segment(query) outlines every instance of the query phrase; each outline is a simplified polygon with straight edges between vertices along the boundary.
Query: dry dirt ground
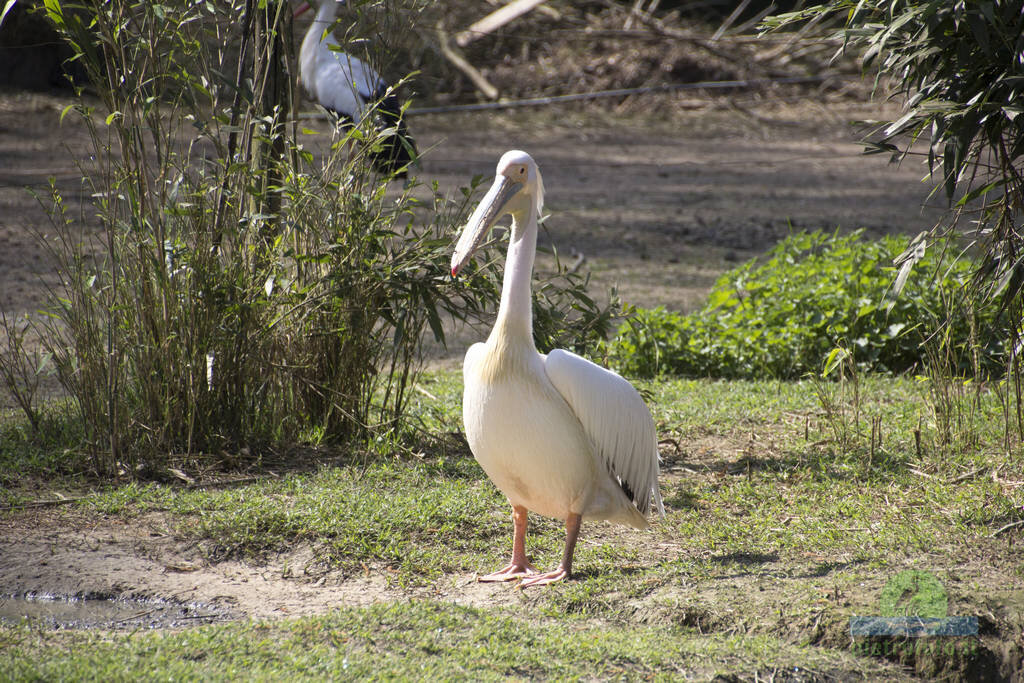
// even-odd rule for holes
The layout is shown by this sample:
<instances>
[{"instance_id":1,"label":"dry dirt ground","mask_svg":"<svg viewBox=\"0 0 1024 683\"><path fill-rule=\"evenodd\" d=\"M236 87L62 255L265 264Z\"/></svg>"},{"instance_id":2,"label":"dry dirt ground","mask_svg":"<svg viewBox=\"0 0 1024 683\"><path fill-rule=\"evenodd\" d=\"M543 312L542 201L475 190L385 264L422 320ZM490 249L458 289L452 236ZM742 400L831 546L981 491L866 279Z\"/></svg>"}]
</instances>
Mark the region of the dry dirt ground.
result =
<instances>
[{"instance_id":1,"label":"dry dirt ground","mask_svg":"<svg viewBox=\"0 0 1024 683\"><path fill-rule=\"evenodd\" d=\"M620 117L597 110L517 110L495 114L469 113L412 117L410 125L425 156L419 178L427 183L436 180L444 191L455 192L475 175L490 176L500 155L508 149L523 149L534 155L545 178L549 236L562 253L581 252L601 284L617 283L624 298L635 304L687 310L697 306L716 276L735 262L759 254L792 229L865 228L870 235L899 232L913 235L932 226L942 212L923 206L928 187L921 182L926 170L916 156L894 166L880 156L863 156L850 121L881 118L894 112L877 104L819 101L813 93L793 102L748 100L743 107L723 98L696 110L681 110L670 120ZM0 90L0 310L10 313L35 309L43 299L42 283L55 281L33 231L47 229L46 213L26 188L46 195L51 176L75 215L85 192L74 160L87 158L91 148L83 126L70 115L59 125L59 113L71 100L59 96Z\"/></svg>"},{"instance_id":2,"label":"dry dirt ground","mask_svg":"<svg viewBox=\"0 0 1024 683\"><path fill-rule=\"evenodd\" d=\"M419 116L409 122L421 149L428 151L419 175L453 192L475 175L491 175L500 153L516 147L533 153L545 177L549 236L563 253L582 252L599 286L617 284L624 299L639 305L693 310L719 274L737 262L762 252L792 229L866 228L869 234L920 232L932 226L940 211L921 207L928 188L920 182L925 170L915 158L897 166L862 155L849 120L889 116L875 105L819 98L812 96L792 102L712 101L695 111L682 110L671 120L653 120L578 109ZM209 564L200 548L183 544L158 514L127 525L117 520L92 521L83 529L73 512L61 508L33 510L0 516L0 594L34 591L156 596L225 605L237 616L268 617L322 612L334 606L409 597L409 591L390 587L384 574L372 571L360 577L317 572L308 548L255 565L232 561ZM45 212L24 188L44 191L51 176L77 212L83 185L73 160L89 153L85 130L70 117L59 125L58 116L69 100L57 95L0 91L0 309L9 314L37 309L55 277L33 232L46 229ZM420 591L427 595L478 605L528 600L522 592L477 583L467 574ZM615 531L605 527L589 538L596 542Z\"/></svg>"}]
</instances>

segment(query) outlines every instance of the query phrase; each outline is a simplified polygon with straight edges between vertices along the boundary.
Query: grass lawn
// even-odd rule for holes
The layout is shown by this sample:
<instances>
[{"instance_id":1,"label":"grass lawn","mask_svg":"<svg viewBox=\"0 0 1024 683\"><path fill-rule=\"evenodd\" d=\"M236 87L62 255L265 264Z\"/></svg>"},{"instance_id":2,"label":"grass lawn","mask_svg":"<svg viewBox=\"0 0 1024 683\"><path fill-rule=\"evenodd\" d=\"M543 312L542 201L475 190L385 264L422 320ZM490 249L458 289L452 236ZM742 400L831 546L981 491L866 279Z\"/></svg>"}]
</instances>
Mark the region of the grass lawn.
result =
<instances>
[{"instance_id":1,"label":"grass lawn","mask_svg":"<svg viewBox=\"0 0 1024 683\"><path fill-rule=\"evenodd\" d=\"M475 678L682 678L739 680L778 673L799 681L831 676L881 678L909 675L1008 675L1024 648L1024 565L1019 556L1024 510L1024 464L1016 436L1007 451L997 386L970 393L963 387L936 387L922 379L861 378L858 383L659 381L644 384L663 440L662 488L668 515L645 533L598 523L584 524L574 579L551 587L519 591L511 585L492 586L481 604L466 604L452 587L505 563L511 531L507 504L472 459L459 437L459 373L425 375L415 408L419 435L356 455L319 451L300 469L263 471L257 481L232 488L130 483L100 490L45 514L52 524L129 524L159 516L182 545L201 549L203 565L241 560L254 568L301 545L325 573L341 583L366 574L382 575L389 591L367 606L338 605L325 613L297 618L250 619L186 629L151 632L50 630L33 623L0 626L0 677L14 680L91 679ZM978 637L850 640L849 617L877 615L886 582L907 569L928 572L945 587L948 615L979 616ZM2 522L30 533L30 511L18 505L41 495L32 487L50 476L49 489L90 486L60 473L63 451L29 442L12 418L4 423ZM533 517L527 548L539 568L558 563L563 536L560 522Z\"/></svg>"}]
</instances>

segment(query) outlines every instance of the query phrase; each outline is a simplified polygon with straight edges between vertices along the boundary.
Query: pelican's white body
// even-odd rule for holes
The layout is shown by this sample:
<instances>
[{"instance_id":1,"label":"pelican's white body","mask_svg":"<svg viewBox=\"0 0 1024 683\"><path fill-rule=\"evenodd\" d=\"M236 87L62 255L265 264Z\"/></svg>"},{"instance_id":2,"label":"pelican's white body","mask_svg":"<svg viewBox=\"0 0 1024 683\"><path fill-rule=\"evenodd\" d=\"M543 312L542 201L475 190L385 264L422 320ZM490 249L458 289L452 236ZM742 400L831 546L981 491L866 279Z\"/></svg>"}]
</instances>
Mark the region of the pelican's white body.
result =
<instances>
[{"instance_id":1,"label":"pelican's white body","mask_svg":"<svg viewBox=\"0 0 1024 683\"><path fill-rule=\"evenodd\" d=\"M495 326L486 342L473 345L465 355L463 413L466 436L475 457L489 477L513 505L561 520L577 514L586 519L603 519L640 528L648 526L645 516L651 506L663 514L657 479L658 461L656 434L652 416L637 391L622 377L565 350L556 350L545 356L537 352L532 338L531 283L543 186L537 166L525 152L508 152L499 163L497 180L474 214L456 248L451 272L457 273L501 212L511 213L513 220L500 304Z\"/></svg>"},{"instance_id":2,"label":"pelican's white body","mask_svg":"<svg viewBox=\"0 0 1024 683\"><path fill-rule=\"evenodd\" d=\"M604 519L644 529L649 524L615 479L573 408L548 377L546 366L553 365L597 384L625 380L574 354L559 350L545 357L531 348L526 354L504 346L493 335L489 342L475 344L466 355L464 366L463 418L470 447L486 474L512 503L549 517L565 520L570 513L578 513L585 519ZM593 396L599 413L616 422L638 416L638 411L620 412L616 401L619 391ZM638 396L637 401L650 422L649 414Z\"/></svg>"}]
</instances>

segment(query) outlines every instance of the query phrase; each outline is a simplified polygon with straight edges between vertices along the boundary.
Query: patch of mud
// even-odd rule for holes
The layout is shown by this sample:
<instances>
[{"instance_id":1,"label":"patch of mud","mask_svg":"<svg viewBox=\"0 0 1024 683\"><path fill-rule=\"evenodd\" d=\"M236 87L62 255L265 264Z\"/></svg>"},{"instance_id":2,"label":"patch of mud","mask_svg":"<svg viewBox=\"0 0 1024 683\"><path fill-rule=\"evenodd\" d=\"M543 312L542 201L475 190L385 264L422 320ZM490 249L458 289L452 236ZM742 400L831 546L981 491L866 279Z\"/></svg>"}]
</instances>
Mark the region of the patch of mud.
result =
<instances>
[{"instance_id":1,"label":"patch of mud","mask_svg":"<svg viewBox=\"0 0 1024 683\"><path fill-rule=\"evenodd\" d=\"M230 612L200 603L184 603L155 599L136 599L88 593L70 596L31 592L0 597L0 622L17 623L26 619L47 628L60 629L152 629L175 628L207 624L232 618Z\"/></svg>"},{"instance_id":2,"label":"patch of mud","mask_svg":"<svg viewBox=\"0 0 1024 683\"><path fill-rule=\"evenodd\" d=\"M476 583L474 574L449 576L428 588L401 588L390 581L387 572L368 569L355 575L335 570L323 571L309 547L269 557L263 564L252 564L235 560L209 563L197 544L187 544L174 537L161 515L151 514L126 524L118 519L82 526L83 531L70 531L78 526L59 513L36 513L30 519L0 521L0 595L100 596L135 601L164 601L176 605L203 605L235 618L263 619L321 614L338 606L366 606L377 602L429 597L477 607L515 603L517 591Z\"/></svg>"}]
</instances>

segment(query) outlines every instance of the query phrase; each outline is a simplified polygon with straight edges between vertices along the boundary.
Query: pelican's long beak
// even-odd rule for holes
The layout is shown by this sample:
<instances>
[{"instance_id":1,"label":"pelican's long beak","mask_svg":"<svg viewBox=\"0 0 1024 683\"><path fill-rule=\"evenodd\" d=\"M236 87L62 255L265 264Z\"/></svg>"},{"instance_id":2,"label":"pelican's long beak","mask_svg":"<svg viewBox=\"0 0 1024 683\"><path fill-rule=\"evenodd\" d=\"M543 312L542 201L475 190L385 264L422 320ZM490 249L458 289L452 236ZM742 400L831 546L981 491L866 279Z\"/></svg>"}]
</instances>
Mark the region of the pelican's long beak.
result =
<instances>
[{"instance_id":1,"label":"pelican's long beak","mask_svg":"<svg viewBox=\"0 0 1024 683\"><path fill-rule=\"evenodd\" d=\"M293 17L297 18L312 8L309 2L303 2L293 11Z\"/></svg>"},{"instance_id":2,"label":"pelican's long beak","mask_svg":"<svg viewBox=\"0 0 1024 683\"><path fill-rule=\"evenodd\" d=\"M503 213L503 208L512 197L523 188L523 183L514 181L504 175L498 175L494 182L469 219L456 246L452 259L451 268L452 277L455 277L471 256L489 230Z\"/></svg>"}]
</instances>

